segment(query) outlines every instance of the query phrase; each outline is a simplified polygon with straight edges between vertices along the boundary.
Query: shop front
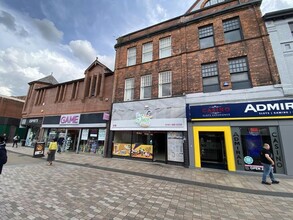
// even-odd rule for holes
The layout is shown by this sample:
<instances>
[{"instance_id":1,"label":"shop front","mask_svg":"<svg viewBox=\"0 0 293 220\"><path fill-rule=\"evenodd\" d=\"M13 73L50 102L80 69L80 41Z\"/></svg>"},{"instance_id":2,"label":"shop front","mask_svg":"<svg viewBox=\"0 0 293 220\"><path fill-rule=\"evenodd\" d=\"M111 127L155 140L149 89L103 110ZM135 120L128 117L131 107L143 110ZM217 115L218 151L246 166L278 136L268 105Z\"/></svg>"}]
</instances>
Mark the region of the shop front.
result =
<instances>
[{"instance_id":1,"label":"shop front","mask_svg":"<svg viewBox=\"0 0 293 220\"><path fill-rule=\"evenodd\" d=\"M57 116L48 116L44 117L44 121L42 127L44 130L44 135L43 139L48 147L50 140L56 139L62 143L62 151L70 151L78 153L91 153L96 154L103 155L104 151L104 147L106 139L106 132L107 118L105 118L106 113L94 113L92 114L69 114Z\"/></svg>"},{"instance_id":2,"label":"shop front","mask_svg":"<svg viewBox=\"0 0 293 220\"><path fill-rule=\"evenodd\" d=\"M185 112L185 99L181 97L164 99L121 103L114 103L112 110L111 130L112 144L112 156L160 162L188 166L189 164L187 141L187 126Z\"/></svg>"},{"instance_id":3,"label":"shop front","mask_svg":"<svg viewBox=\"0 0 293 220\"><path fill-rule=\"evenodd\" d=\"M41 125L42 125L43 119L42 117L39 117L35 118L22 118L20 124L22 127L26 128L25 146L33 147L33 143L37 141L40 137Z\"/></svg>"},{"instance_id":4,"label":"shop front","mask_svg":"<svg viewBox=\"0 0 293 220\"><path fill-rule=\"evenodd\" d=\"M187 105L189 140L192 140L190 144L190 160L191 167L199 168L204 167L220 169L225 169L231 171L236 171L259 172L264 169L260 161L260 152L264 143L268 143L271 147L271 151L275 162L274 173L293 175L293 164L289 156L293 154L293 150L291 146L292 141L293 123L293 100L279 100L277 101L249 102L243 103L218 104L208 105Z\"/></svg>"}]
</instances>

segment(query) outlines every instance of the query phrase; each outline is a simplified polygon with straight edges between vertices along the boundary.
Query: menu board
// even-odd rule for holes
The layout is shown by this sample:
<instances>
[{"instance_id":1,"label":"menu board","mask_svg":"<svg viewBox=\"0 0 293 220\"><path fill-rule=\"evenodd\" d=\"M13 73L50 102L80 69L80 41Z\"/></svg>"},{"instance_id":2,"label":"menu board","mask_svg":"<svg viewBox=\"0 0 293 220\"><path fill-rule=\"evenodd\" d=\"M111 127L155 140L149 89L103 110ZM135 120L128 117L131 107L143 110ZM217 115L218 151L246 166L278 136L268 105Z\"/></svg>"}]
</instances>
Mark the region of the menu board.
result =
<instances>
[{"instance_id":1,"label":"menu board","mask_svg":"<svg viewBox=\"0 0 293 220\"><path fill-rule=\"evenodd\" d=\"M168 141L168 161L180 162L184 162L183 151L183 144L184 142L182 132L168 132L168 137L167 135Z\"/></svg>"}]
</instances>

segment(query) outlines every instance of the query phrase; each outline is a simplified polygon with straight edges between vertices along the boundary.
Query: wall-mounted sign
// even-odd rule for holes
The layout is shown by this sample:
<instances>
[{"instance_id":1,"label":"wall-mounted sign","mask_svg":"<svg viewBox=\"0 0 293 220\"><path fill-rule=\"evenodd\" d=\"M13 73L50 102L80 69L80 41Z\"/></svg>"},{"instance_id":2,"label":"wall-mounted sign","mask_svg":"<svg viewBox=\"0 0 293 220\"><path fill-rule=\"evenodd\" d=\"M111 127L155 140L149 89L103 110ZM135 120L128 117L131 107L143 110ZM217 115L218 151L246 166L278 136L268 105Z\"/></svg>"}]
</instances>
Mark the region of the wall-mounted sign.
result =
<instances>
[{"instance_id":1,"label":"wall-mounted sign","mask_svg":"<svg viewBox=\"0 0 293 220\"><path fill-rule=\"evenodd\" d=\"M108 121L110 117L110 114L106 112L104 112L103 115L103 120L104 120Z\"/></svg>"},{"instance_id":2,"label":"wall-mounted sign","mask_svg":"<svg viewBox=\"0 0 293 220\"><path fill-rule=\"evenodd\" d=\"M252 119L256 118L261 119L284 118L293 118L293 100L283 100L279 101L254 102L245 103L225 104L208 105L198 106L187 106L187 116L189 120L199 121L210 120L222 120L220 119L231 120Z\"/></svg>"},{"instance_id":3,"label":"wall-mounted sign","mask_svg":"<svg viewBox=\"0 0 293 220\"><path fill-rule=\"evenodd\" d=\"M80 114L71 114L69 115L61 115L59 124L66 125L79 124L80 118Z\"/></svg>"}]
</instances>

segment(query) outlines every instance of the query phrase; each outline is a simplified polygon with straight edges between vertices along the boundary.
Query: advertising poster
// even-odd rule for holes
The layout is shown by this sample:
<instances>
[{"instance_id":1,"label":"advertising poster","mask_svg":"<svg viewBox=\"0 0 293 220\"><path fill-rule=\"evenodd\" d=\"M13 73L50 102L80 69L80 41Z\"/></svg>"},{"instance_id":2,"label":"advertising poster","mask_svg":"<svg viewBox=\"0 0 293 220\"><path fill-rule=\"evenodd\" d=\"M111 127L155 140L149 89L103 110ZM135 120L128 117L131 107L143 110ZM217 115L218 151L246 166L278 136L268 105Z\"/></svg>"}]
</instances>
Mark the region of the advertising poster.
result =
<instances>
[{"instance_id":1,"label":"advertising poster","mask_svg":"<svg viewBox=\"0 0 293 220\"><path fill-rule=\"evenodd\" d=\"M106 133L106 129L99 129L98 136L98 140L100 141L104 141L105 139Z\"/></svg>"},{"instance_id":2,"label":"advertising poster","mask_svg":"<svg viewBox=\"0 0 293 220\"><path fill-rule=\"evenodd\" d=\"M131 156L135 158L139 158L152 159L153 157L153 145L134 144L132 144L132 152Z\"/></svg>"},{"instance_id":3,"label":"advertising poster","mask_svg":"<svg viewBox=\"0 0 293 220\"><path fill-rule=\"evenodd\" d=\"M45 144L44 142L37 142L35 145L33 156L34 157L42 157L44 156Z\"/></svg>"},{"instance_id":4,"label":"advertising poster","mask_svg":"<svg viewBox=\"0 0 293 220\"><path fill-rule=\"evenodd\" d=\"M81 140L88 140L89 129L83 129L82 131Z\"/></svg>"},{"instance_id":5,"label":"advertising poster","mask_svg":"<svg viewBox=\"0 0 293 220\"><path fill-rule=\"evenodd\" d=\"M121 143L114 143L113 151L113 155L122 156L130 156L131 144Z\"/></svg>"},{"instance_id":6,"label":"advertising poster","mask_svg":"<svg viewBox=\"0 0 293 220\"><path fill-rule=\"evenodd\" d=\"M183 137L182 132L168 132L168 161L183 162L184 162L183 151Z\"/></svg>"}]
</instances>

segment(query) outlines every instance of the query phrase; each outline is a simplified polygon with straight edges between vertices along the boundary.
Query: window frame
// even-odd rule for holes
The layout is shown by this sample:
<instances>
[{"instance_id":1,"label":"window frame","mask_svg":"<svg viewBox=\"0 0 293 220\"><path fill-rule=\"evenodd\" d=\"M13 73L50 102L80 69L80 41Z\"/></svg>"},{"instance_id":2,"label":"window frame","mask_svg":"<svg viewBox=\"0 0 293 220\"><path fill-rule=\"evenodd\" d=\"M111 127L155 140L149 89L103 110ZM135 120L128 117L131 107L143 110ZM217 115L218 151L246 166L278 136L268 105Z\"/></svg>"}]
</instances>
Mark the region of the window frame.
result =
<instances>
[{"instance_id":1,"label":"window frame","mask_svg":"<svg viewBox=\"0 0 293 220\"><path fill-rule=\"evenodd\" d=\"M158 98L160 98L171 97L172 95L172 71L163 71L165 72L160 72L159 75L158 92ZM168 95L163 95L163 87L169 84L169 88L170 94ZM163 81L164 74L171 74L165 78L169 78L169 81L165 82L161 82Z\"/></svg>"},{"instance_id":2,"label":"window frame","mask_svg":"<svg viewBox=\"0 0 293 220\"><path fill-rule=\"evenodd\" d=\"M149 43L144 43L142 46L142 63L144 63L149 62L153 60L153 42L147 42ZM149 51L144 51L146 50L145 47L146 46L148 45L151 45L151 50ZM150 55L150 59L146 59L146 58L149 54Z\"/></svg>"},{"instance_id":3,"label":"window frame","mask_svg":"<svg viewBox=\"0 0 293 220\"><path fill-rule=\"evenodd\" d=\"M203 93L217 92L221 91L220 81L219 76L218 62L211 62L209 63L205 63L201 64L201 73L202 79ZM216 79L217 81L217 83L216 83L205 85L205 79ZM210 69L214 69L214 67L216 71L212 71L208 72L207 70ZM204 75L207 74L206 76ZM208 89L211 88L213 89ZM205 71L206 70L206 73Z\"/></svg>"},{"instance_id":4,"label":"window frame","mask_svg":"<svg viewBox=\"0 0 293 220\"><path fill-rule=\"evenodd\" d=\"M241 24L240 19L239 17L235 17L227 19L226 19L222 21L224 36L225 43L230 43L237 42L243 40L243 33ZM228 42L228 37L227 34L233 33L237 31L239 34L240 39L232 40L231 41L230 38ZM232 29L233 25L235 26L235 24L232 23L232 24L224 26L229 22L232 22L233 20L237 21L238 28L233 27ZM224 30L227 29L229 30Z\"/></svg>"},{"instance_id":5,"label":"window frame","mask_svg":"<svg viewBox=\"0 0 293 220\"><path fill-rule=\"evenodd\" d=\"M246 56L244 57L240 57L232 58L228 60L229 70L230 75L231 79L232 90L246 89L253 88L251 78L249 70L248 60ZM243 75L245 72L247 76L247 80L245 80L233 82L233 74L234 76L238 74L238 77L241 73ZM240 64L242 64L238 62L239 63L235 63L234 60L235 61L240 61L243 60L245 61L245 64L244 66L240 66L238 65L238 68L237 66L237 64ZM236 64L236 67L233 69L238 69L239 71L235 71L231 71L232 67L230 66L233 65L235 66ZM243 84L246 83L250 86L243 88ZM237 85L239 85L241 83L242 84L239 88ZM240 68L244 69L240 71L241 70L239 68ZM230 63L233 62L233 64Z\"/></svg>"},{"instance_id":6,"label":"window frame","mask_svg":"<svg viewBox=\"0 0 293 220\"><path fill-rule=\"evenodd\" d=\"M214 31L213 24L208 24L210 25L206 25L198 28L198 32L199 42L200 49L204 49L213 47L215 46ZM203 47L201 42L205 39L210 39L208 38L212 38L212 46ZM207 31L204 32L206 33L201 32L205 29L209 28L211 27L212 34L207 35Z\"/></svg>"},{"instance_id":7,"label":"window frame","mask_svg":"<svg viewBox=\"0 0 293 220\"><path fill-rule=\"evenodd\" d=\"M136 65L136 57L137 53L136 46L132 47L131 47L127 49L127 66L131 66ZM133 55L131 51L131 50L134 50Z\"/></svg>"},{"instance_id":8,"label":"window frame","mask_svg":"<svg viewBox=\"0 0 293 220\"><path fill-rule=\"evenodd\" d=\"M134 99L134 88L135 82L134 78L127 78L126 80L125 78L124 93L124 101L133 101ZM127 86L127 82L131 81L130 80L132 81L132 85L130 85L130 88L127 88L128 84ZM128 99L128 95L127 97L128 93L129 95L128 91L130 91L130 95L130 99Z\"/></svg>"},{"instance_id":9,"label":"window frame","mask_svg":"<svg viewBox=\"0 0 293 220\"><path fill-rule=\"evenodd\" d=\"M141 76L140 92L140 99L151 99L152 97L152 75L150 74L148 75ZM150 97L145 97L145 90L146 88L150 88ZM145 85L147 84L146 81L149 81L150 83L149 85ZM149 76L149 80L148 78Z\"/></svg>"},{"instance_id":10,"label":"window frame","mask_svg":"<svg viewBox=\"0 0 293 220\"><path fill-rule=\"evenodd\" d=\"M166 37L162 38L159 41L159 59L161 59L172 56L172 40L171 36ZM167 40L165 39L170 39L170 45L164 46L163 48L163 40ZM163 55L164 53L162 52L165 52L168 48L168 52L169 51L167 55Z\"/></svg>"},{"instance_id":11,"label":"window frame","mask_svg":"<svg viewBox=\"0 0 293 220\"><path fill-rule=\"evenodd\" d=\"M205 3L204 8L213 6L227 1L228 0L209 0Z\"/></svg>"},{"instance_id":12,"label":"window frame","mask_svg":"<svg viewBox=\"0 0 293 220\"><path fill-rule=\"evenodd\" d=\"M289 28L291 32L293 38L293 22L288 22Z\"/></svg>"}]
</instances>

